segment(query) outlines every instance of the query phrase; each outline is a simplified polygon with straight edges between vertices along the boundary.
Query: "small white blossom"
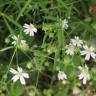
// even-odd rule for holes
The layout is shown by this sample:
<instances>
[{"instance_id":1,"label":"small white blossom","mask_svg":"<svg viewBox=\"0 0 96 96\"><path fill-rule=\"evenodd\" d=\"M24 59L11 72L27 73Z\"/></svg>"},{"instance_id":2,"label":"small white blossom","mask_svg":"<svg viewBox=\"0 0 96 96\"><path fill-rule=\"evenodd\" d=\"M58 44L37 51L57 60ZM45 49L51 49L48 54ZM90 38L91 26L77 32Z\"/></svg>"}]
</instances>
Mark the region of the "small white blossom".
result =
<instances>
[{"instance_id":1,"label":"small white blossom","mask_svg":"<svg viewBox=\"0 0 96 96\"><path fill-rule=\"evenodd\" d=\"M29 75L27 73L23 72L23 69L22 68L18 66L17 71L12 68L10 68L10 72L14 75L12 79L14 83L15 82L18 80L20 80L21 84L25 85L26 84L25 79L25 78L29 78Z\"/></svg>"},{"instance_id":2,"label":"small white blossom","mask_svg":"<svg viewBox=\"0 0 96 96\"><path fill-rule=\"evenodd\" d=\"M58 79L61 80L67 79L67 78L66 74L62 71L59 71L58 75Z\"/></svg>"},{"instance_id":3,"label":"small white blossom","mask_svg":"<svg viewBox=\"0 0 96 96\"><path fill-rule=\"evenodd\" d=\"M89 47L86 45L82 47L86 50L82 51L80 51L81 56L82 55L86 55L85 58L85 60L89 60L91 58L89 57L95 58L96 56L95 51L94 53L94 49L91 45L91 47Z\"/></svg>"},{"instance_id":4,"label":"small white blossom","mask_svg":"<svg viewBox=\"0 0 96 96\"><path fill-rule=\"evenodd\" d=\"M66 51L64 52L68 55L74 55L75 51L75 50L74 46L70 43L70 44L65 46Z\"/></svg>"},{"instance_id":5,"label":"small white blossom","mask_svg":"<svg viewBox=\"0 0 96 96\"><path fill-rule=\"evenodd\" d=\"M26 40L21 40L21 44L24 45L26 45Z\"/></svg>"},{"instance_id":6,"label":"small white blossom","mask_svg":"<svg viewBox=\"0 0 96 96\"><path fill-rule=\"evenodd\" d=\"M13 36L12 37L13 40L12 45L16 45L16 43L18 39L15 35Z\"/></svg>"},{"instance_id":7,"label":"small white blossom","mask_svg":"<svg viewBox=\"0 0 96 96\"><path fill-rule=\"evenodd\" d=\"M68 25L68 20L66 19L65 18L62 22L62 29L63 27L66 31L67 30L69 26Z\"/></svg>"},{"instance_id":8,"label":"small white blossom","mask_svg":"<svg viewBox=\"0 0 96 96\"><path fill-rule=\"evenodd\" d=\"M83 80L83 84L85 85L86 84L89 79L90 81L90 74L89 74L87 65L86 65L83 67L79 66L78 69L80 70L80 74L78 76L79 80Z\"/></svg>"},{"instance_id":9,"label":"small white blossom","mask_svg":"<svg viewBox=\"0 0 96 96\"><path fill-rule=\"evenodd\" d=\"M35 28L33 24L27 25L29 24L24 24L23 28L24 26L24 31L25 33L31 35L29 36L34 36L34 33L37 33L37 29Z\"/></svg>"},{"instance_id":10,"label":"small white blossom","mask_svg":"<svg viewBox=\"0 0 96 96\"><path fill-rule=\"evenodd\" d=\"M78 47L82 47L83 41L79 39L78 35L77 37L76 35L74 39L70 39L72 40L70 41L73 45Z\"/></svg>"},{"instance_id":11,"label":"small white blossom","mask_svg":"<svg viewBox=\"0 0 96 96\"><path fill-rule=\"evenodd\" d=\"M72 17L68 16L68 20L69 19Z\"/></svg>"},{"instance_id":12,"label":"small white blossom","mask_svg":"<svg viewBox=\"0 0 96 96\"><path fill-rule=\"evenodd\" d=\"M14 36L12 36L13 41L12 44L13 45L15 46L17 43L21 45L27 45L26 40L20 40L20 42L18 41L19 37L19 34L17 38L14 34Z\"/></svg>"}]
</instances>

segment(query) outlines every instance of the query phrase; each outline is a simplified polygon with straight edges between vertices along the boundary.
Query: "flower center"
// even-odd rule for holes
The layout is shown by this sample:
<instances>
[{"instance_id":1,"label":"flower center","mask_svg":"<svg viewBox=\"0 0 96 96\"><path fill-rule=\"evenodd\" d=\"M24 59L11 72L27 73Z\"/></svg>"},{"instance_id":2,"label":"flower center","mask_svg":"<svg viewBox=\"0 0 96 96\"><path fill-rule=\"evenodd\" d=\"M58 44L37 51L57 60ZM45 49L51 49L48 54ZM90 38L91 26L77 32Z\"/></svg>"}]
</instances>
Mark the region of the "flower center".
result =
<instances>
[{"instance_id":1,"label":"flower center","mask_svg":"<svg viewBox=\"0 0 96 96\"><path fill-rule=\"evenodd\" d=\"M17 74L19 77L22 76L22 72L18 72Z\"/></svg>"},{"instance_id":2,"label":"flower center","mask_svg":"<svg viewBox=\"0 0 96 96\"><path fill-rule=\"evenodd\" d=\"M30 33L34 27L32 24L30 24L29 29Z\"/></svg>"},{"instance_id":3,"label":"flower center","mask_svg":"<svg viewBox=\"0 0 96 96\"><path fill-rule=\"evenodd\" d=\"M87 51L88 54L91 54L92 52L89 48Z\"/></svg>"}]
</instances>

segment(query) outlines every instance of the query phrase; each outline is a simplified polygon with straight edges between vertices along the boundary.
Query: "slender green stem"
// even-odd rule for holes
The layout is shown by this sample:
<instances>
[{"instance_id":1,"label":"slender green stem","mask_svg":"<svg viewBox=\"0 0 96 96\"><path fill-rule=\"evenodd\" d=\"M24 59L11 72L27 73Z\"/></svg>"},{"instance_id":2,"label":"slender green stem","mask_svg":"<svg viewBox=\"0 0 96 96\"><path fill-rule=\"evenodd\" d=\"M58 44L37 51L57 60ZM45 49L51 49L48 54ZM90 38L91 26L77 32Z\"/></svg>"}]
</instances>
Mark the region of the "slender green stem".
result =
<instances>
[{"instance_id":1,"label":"slender green stem","mask_svg":"<svg viewBox=\"0 0 96 96\"><path fill-rule=\"evenodd\" d=\"M14 51L9 64L5 75L6 77L4 80L5 81L6 81L9 70L11 65L16 52L17 48L14 50ZM3 80L3 78L1 79Z\"/></svg>"},{"instance_id":2,"label":"slender green stem","mask_svg":"<svg viewBox=\"0 0 96 96\"><path fill-rule=\"evenodd\" d=\"M38 87L39 75L39 71L38 69L37 77L36 84L36 89Z\"/></svg>"}]
</instances>

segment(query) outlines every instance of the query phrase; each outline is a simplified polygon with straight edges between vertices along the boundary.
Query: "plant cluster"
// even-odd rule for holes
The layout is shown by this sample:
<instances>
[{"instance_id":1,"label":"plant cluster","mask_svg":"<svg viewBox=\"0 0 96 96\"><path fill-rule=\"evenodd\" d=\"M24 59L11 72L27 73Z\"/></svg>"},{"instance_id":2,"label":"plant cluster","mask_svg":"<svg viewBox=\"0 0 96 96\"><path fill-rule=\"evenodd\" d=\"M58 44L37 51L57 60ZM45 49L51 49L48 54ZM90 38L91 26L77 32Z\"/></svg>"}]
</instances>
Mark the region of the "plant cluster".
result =
<instances>
[{"instance_id":1,"label":"plant cluster","mask_svg":"<svg viewBox=\"0 0 96 96\"><path fill-rule=\"evenodd\" d=\"M1 36L0 41L0 96L96 96L96 31L96 17L95 13L93 15L93 11L95 12L95 7L90 6L93 4L95 6L95 0L0 0L0 32Z\"/></svg>"}]
</instances>

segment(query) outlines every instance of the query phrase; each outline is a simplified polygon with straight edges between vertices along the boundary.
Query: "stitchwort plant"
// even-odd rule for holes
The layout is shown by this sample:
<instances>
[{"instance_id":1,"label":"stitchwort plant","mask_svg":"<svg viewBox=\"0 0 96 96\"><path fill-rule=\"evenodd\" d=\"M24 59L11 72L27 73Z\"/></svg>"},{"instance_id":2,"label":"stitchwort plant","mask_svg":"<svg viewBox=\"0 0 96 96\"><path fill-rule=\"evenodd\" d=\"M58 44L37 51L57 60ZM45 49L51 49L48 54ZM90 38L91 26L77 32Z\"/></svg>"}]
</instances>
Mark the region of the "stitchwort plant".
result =
<instances>
[{"instance_id":1,"label":"stitchwort plant","mask_svg":"<svg viewBox=\"0 0 96 96\"><path fill-rule=\"evenodd\" d=\"M96 0L0 0L0 57L0 96L96 96L96 10Z\"/></svg>"}]
</instances>

